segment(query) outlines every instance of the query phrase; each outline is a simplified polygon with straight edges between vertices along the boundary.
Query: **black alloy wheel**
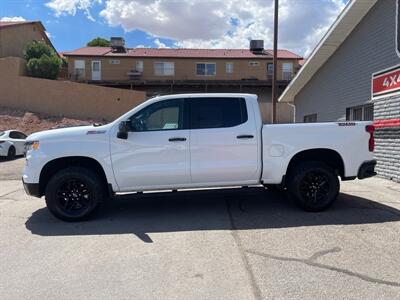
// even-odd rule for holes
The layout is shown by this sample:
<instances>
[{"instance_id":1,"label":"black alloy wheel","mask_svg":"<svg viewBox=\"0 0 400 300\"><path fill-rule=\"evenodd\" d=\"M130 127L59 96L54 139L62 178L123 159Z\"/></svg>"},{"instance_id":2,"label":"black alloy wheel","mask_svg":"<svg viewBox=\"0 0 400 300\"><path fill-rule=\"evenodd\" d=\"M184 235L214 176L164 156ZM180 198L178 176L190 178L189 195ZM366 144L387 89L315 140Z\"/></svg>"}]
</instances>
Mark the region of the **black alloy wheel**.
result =
<instances>
[{"instance_id":1,"label":"black alloy wheel","mask_svg":"<svg viewBox=\"0 0 400 300\"><path fill-rule=\"evenodd\" d=\"M318 212L326 209L335 201L338 195L340 187L338 176L332 168L322 162L310 161L312 162L304 162L297 165L291 172L288 184L288 193L290 198L295 201L296 204L303 209L309 211Z\"/></svg>"},{"instance_id":2,"label":"black alloy wheel","mask_svg":"<svg viewBox=\"0 0 400 300\"><path fill-rule=\"evenodd\" d=\"M94 212L99 205L104 200L106 193L106 182L95 172L87 168L77 167L71 167L61 170L51 177L46 187L45 192L46 205L51 213L58 218L67 221L80 221L88 219Z\"/></svg>"},{"instance_id":3,"label":"black alloy wheel","mask_svg":"<svg viewBox=\"0 0 400 300\"><path fill-rule=\"evenodd\" d=\"M316 171L314 172L310 172L305 175L300 184L301 195L304 200L312 205L314 205L318 203L322 203L328 200L329 188L330 188L329 183L329 179L325 173Z\"/></svg>"},{"instance_id":4,"label":"black alloy wheel","mask_svg":"<svg viewBox=\"0 0 400 300\"><path fill-rule=\"evenodd\" d=\"M75 215L80 215L84 210L88 209L90 202L91 193L88 188L85 182L78 178L74 178L66 180L60 184L57 190L57 199L59 207L63 210L68 214Z\"/></svg>"}]
</instances>

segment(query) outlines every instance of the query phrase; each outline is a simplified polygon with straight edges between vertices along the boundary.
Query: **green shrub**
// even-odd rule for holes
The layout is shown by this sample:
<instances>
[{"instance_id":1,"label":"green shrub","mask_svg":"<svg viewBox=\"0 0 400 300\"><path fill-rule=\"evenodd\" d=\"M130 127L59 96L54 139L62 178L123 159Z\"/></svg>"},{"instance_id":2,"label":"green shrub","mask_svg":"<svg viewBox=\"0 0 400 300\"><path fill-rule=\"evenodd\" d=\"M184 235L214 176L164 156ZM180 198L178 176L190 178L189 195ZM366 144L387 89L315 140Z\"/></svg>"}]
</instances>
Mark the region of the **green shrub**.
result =
<instances>
[{"instance_id":1,"label":"green shrub","mask_svg":"<svg viewBox=\"0 0 400 300\"><path fill-rule=\"evenodd\" d=\"M27 44L25 48L25 57L27 61L27 70L29 76L50 79L56 79L61 69L62 65L62 61L51 47L45 43L41 42L34 41Z\"/></svg>"},{"instance_id":2,"label":"green shrub","mask_svg":"<svg viewBox=\"0 0 400 300\"><path fill-rule=\"evenodd\" d=\"M27 65L28 75L34 77L50 79L57 79L57 77L61 68L62 61L56 55L49 56L45 54L38 58L33 58L28 61Z\"/></svg>"}]
</instances>

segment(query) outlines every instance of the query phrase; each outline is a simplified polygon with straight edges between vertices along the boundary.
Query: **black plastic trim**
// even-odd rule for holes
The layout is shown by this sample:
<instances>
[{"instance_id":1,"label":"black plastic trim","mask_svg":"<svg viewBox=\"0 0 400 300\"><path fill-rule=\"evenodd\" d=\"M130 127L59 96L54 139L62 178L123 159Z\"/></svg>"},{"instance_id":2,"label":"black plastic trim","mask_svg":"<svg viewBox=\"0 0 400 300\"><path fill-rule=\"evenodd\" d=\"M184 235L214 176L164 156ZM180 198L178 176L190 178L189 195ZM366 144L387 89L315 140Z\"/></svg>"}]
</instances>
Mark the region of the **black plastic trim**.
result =
<instances>
[{"instance_id":1,"label":"black plastic trim","mask_svg":"<svg viewBox=\"0 0 400 300\"><path fill-rule=\"evenodd\" d=\"M375 160L370 160L372 161L367 161L362 164L359 169L357 177L359 178L357 179L363 179L375 176L377 173L375 172L375 168L377 161Z\"/></svg>"},{"instance_id":2,"label":"black plastic trim","mask_svg":"<svg viewBox=\"0 0 400 300\"><path fill-rule=\"evenodd\" d=\"M111 199L113 199L115 196L115 192L113 190L112 184L110 183L108 183L107 188L108 197Z\"/></svg>"},{"instance_id":3,"label":"black plastic trim","mask_svg":"<svg viewBox=\"0 0 400 300\"><path fill-rule=\"evenodd\" d=\"M26 194L27 194L34 197L41 198L40 187L39 183L25 183L22 179L23 184Z\"/></svg>"},{"instance_id":4,"label":"black plastic trim","mask_svg":"<svg viewBox=\"0 0 400 300\"><path fill-rule=\"evenodd\" d=\"M340 178L343 180L341 181L347 181L354 180L358 177L356 176L350 176L348 177L344 177Z\"/></svg>"}]
</instances>

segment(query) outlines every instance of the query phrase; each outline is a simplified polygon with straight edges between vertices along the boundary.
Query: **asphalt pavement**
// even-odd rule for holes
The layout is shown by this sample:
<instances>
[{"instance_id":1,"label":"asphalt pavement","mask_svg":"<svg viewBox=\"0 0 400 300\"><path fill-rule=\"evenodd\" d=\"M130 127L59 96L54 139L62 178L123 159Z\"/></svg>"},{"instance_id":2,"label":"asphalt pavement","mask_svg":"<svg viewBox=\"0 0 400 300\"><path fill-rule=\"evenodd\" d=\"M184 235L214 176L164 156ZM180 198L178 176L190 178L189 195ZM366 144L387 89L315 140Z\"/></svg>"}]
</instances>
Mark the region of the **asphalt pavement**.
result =
<instances>
[{"instance_id":1,"label":"asphalt pavement","mask_svg":"<svg viewBox=\"0 0 400 300\"><path fill-rule=\"evenodd\" d=\"M33 198L25 195L20 181L23 158L13 161L0 161L0 299L262 299L400 299L400 184L377 178L342 183L341 195L330 210L319 213L307 213L298 209L281 194L258 188L148 194L116 200L103 205L93 220L79 223L66 223L54 218L45 207L44 199Z\"/></svg>"}]
</instances>

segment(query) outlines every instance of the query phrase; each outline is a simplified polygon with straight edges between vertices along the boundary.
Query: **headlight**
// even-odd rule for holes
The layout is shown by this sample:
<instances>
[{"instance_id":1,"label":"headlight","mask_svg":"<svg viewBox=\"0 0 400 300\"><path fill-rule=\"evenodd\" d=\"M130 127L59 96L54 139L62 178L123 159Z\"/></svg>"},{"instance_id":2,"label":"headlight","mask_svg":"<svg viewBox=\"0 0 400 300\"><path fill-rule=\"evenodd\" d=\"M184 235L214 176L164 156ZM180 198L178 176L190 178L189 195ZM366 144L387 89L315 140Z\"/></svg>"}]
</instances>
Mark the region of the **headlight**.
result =
<instances>
[{"instance_id":1,"label":"headlight","mask_svg":"<svg viewBox=\"0 0 400 300\"><path fill-rule=\"evenodd\" d=\"M30 141L25 143L25 150L26 152L32 150L38 150L39 148L39 141Z\"/></svg>"}]
</instances>

